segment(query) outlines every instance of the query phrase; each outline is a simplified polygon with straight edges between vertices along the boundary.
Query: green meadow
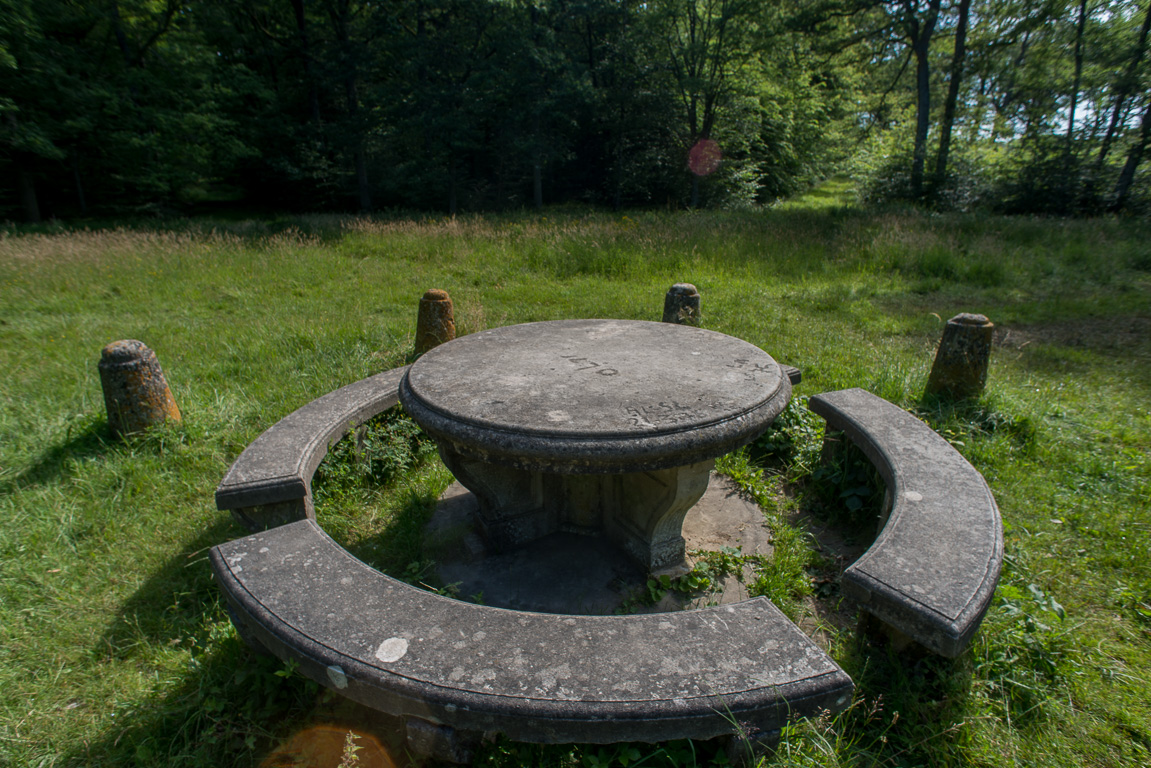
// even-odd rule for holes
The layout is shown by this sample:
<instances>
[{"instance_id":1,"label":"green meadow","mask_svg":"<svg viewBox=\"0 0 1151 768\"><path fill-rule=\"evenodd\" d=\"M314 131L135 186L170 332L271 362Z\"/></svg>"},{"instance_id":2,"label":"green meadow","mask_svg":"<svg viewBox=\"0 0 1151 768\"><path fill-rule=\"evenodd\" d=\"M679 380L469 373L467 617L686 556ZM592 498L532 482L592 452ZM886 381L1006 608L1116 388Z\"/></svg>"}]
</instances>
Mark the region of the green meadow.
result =
<instances>
[{"instance_id":1,"label":"green meadow","mask_svg":"<svg viewBox=\"0 0 1151 768\"><path fill-rule=\"evenodd\" d=\"M1147 221L1028 219L849 207L827 188L809 199L763 211L613 214L575 210L456 218L307 216L253 220L200 219L76 229L54 225L0 231L0 766L256 766L314 717L326 695L281 664L255 655L236 637L211 576L206 550L245 532L214 504L213 489L244 446L279 419L322 394L410 359L418 298L430 287L450 291L460 334L528 321L601 317L659 320L667 287L691 281L703 296L703 326L750 341L804 373L791 408L767 441L722 463L758 499L790 555L787 563L765 565L761 589L813 633L857 683L857 700L845 713L789 726L768 765L869 766L982 765L1140 766L1151 762L1151 229ZM997 596L970 649L956 661L895 653L873 638L859 637L813 531L831 525L865 539L871 498L853 515L842 508L851 488L817 467L822 424L801 406L807 395L857 385L913 411L949 440L988 479L1004 518L1006 554ZM432 453L384 441L393 462L369 483L330 456L318 494L318 520L370 562L418 582L429 569L419 525L450 478ZM102 346L131 337L156 350L184 420L124 441L109 435L97 368ZM482 746L477 765L650 766L723 765L728 757L712 743L533 746L498 740ZM983 312L998 326L987 391L975 404L929 401L921 397L944 321L960 312Z\"/></svg>"}]
</instances>

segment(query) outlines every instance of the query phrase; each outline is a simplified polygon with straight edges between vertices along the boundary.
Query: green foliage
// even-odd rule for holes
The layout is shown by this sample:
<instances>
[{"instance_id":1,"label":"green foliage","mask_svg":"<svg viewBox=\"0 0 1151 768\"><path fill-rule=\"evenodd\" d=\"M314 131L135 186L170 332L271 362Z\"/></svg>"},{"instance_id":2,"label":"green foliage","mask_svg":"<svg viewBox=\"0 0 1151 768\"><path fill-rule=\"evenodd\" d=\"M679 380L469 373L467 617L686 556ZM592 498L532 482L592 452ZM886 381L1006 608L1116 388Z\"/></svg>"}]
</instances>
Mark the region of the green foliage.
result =
<instances>
[{"instance_id":1,"label":"green foliage","mask_svg":"<svg viewBox=\"0 0 1151 768\"><path fill-rule=\"evenodd\" d=\"M112 3L109 10L58 0L35 4L7 0L0 30L0 63L11 74L0 85L0 165L16 183L0 188L0 212L19 217L27 195L39 200L43 218L85 216L91 211L161 215L173 211L242 205L260 210L324 210L411 207L449 211L514 209L558 201L583 204L738 207L772 200L827 173L826 162L845 153L838 143L850 121L854 76L810 59L812 43L787 23L788 11L739 0L622 4L597 0L571 5L449 0L392 5L336 0L295 4L268 0ZM686 168L688 150L701 135L718 140L725 156L719 168L697 184Z\"/></svg>"},{"instance_id":2,"label":"green foliage","mask_svg":"<svg viewBox=\"0 0 1151 768\"><path fill-rule=\"evenodd\" d=\"M1019 722L1036 721L1041 715L1040 709L1065 692L1069 676L1083 663L1071 640L1072 626L1068 624L1066 610L1052 595L1030 581L1024 585L1026 577L1014 558L1008 556L995 602L986 621L989 630L976 649L976 670L985 682L987 697L1003 708L1003 714Z\"/></svg>"},{"instance_id":3,"label":"green foliage","mask_svg":"<svg viewBox=\"0 0 1151 768\"><path fill-rule=\"evenodd\" d=\"M962 5L883 3L871 14L861 14L849 25L865 42L858 53L871 53L860 124L866 127L862 152L852 161L869 202L913 201L941 210L994 210L1000 212L1049 215L1081 215L1121 209L1143 214L1147 204L1146 174L1135 174L1147 148L1148 101L1147 6L1120 1L1088 4L1076 2L1046 3L1008 1L970 4L969 31L956 79L956 30ZM927 106L927 159L924 183L917 189L912 179L913 134L920 106ZM929 104L920 101L912 38L931 23L932 7L938 9L935 31L924 53ZM940 107L953 84L956 90L956 109L950 128L950 156L943 168L939 146L947 112ZM1124 182L1122 168L1131 164L1131 177ZM1069 132L1067 122L1073 111L1075 120ZM1080 10L1087 10L1080 27Z\"/></svg>"},{"instance_id":4,"label":"green foliage","mask_svg":"<svg viewBox=\"0 0 1151 768\"><path fill-rule=\"evenodd\" d=\"M731 575L744 582L744 570L747 565L762 570L767 564L767 558L759 555L743 555L738 548L724 547L717 551L696 550L688 554L695 561L688 572L674 577L666 574L649 576L643 589L622 604L616 613L625 614L632 613L640 607L657 605L670 591L691 599L706 598L722 589L724 580Z\"/></svg>"},{"instance_id":5,"label":"green foliage","mask_svg":"<svg viewBox=\"0 0 1151 768\"><path fill-rule=\"evenodd\" d=\"M359 765L359 761L358 752L362 750L362 746L357 744L355 735L350 729L346 735L340 762L337 768L354 768Z\"/></svg>"},{"instance_id":6,"label":"green foliage","mask_svg":"<svg viewBox=\"0 0 1151 768\"><path fill-rule=\"evenodd\" d=\"M358 501L362 496L363 490L386 485L412 468L420 461L435 452L435 444L423 434L419 427L396 406L362 424L332 446L313 478L313 492L316 503L323 504L329 501L339 501L341 497L350 494Z\"/></svg>"},{"instance_id":7,"label":"green foliage","mask_svg":"<svg viewBox=\"0 0 1151 768\"><path fill-rule=\"evenodd\" d=\"M783 500L782 488L783 474L770 473L753 462L746 448L717 459L716 467L718 471L728 475L764 510L768 525L772 532L772 553L770 557L754 556L743 556L753 567L754 576L748 587L749 594L767 596L783 611L793 619L797 617L800 603L811 593L811 580L807 569L813 565L813 555L806 532L789 519L787 502Z\"/></svg>"},{"instance_id":8,"label":"green foliage","mask_svg":"<svg viewBox=\"0 0 1151 768\"><path fill-rule=\"evenodd\" d=\"M791 477L812 472L817 465L822 442L824 421L807 408L803 398L793 398L764 434L757 438L752 447L752 454L757 458L785 468Z\"/></svg>"},{"instance_id":9,"label":"green foliage","mask_svg":"<svg viewBox=\"0 0 1151 768\"><path fill-rule=\"evenodd\" d=\"M750 2L746 0L659 0L655 2L508 3L497 0L442 0L387 5L360 0L151 2L122 0L104 6L56 0L2 0L0 20L0 168L11 181L0 188L0 215L29 220L108 214L160 216L193 209L318 210L378 209L513 210L553 203L737 209L771 202L846 169L858 179L864 201L925 204L938 210L1053 214L1146 213L1149 176L1139 172L1150 136L1146 8L1129 0L1083 4L1007 0L973 5L963 59L955 46L962 3ZM700 179L686 168L689 149L702 137L718 142L724 157L718 168ZM924 178L911 179L916 134L926 144ZM926 101L920 94L913 58L926 67ZM920 58L912 53L928 26L933 30ZM942 107L955 81L955 115ZM949 119L949 155L937 144ZM916 133L921 105L930 131ZM1065 124L1073 103L1078 111L1070 134ZM1081 30L1078 8L1088 10Z\"/></svg>"},{"instance_id":10,"label":"green foliage","mask_svg":"<svg viewBox=\"0 0 1151 768\"><path fill-rule=\"evenodd\" d=\"M834 446L824 457L824 462L813 468L804 487L822 502L823 511L828 518L852 528L859 528L875 524L879 516L883 500L883 483L871 462L841 433L831 433L826 438Z\"/></svg>"}]
</instances>

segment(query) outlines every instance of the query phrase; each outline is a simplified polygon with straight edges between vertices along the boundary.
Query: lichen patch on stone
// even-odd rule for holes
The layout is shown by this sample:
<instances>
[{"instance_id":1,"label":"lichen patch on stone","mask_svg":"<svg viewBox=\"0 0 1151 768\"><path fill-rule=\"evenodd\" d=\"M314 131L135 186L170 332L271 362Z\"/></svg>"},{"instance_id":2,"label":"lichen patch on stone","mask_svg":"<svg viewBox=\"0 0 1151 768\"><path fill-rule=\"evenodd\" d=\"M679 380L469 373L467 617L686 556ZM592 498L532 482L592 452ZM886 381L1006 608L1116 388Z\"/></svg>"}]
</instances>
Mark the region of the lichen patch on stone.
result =
<instances>
[{"instance_id":1,"label":"lichen patch on stone","mask_svg":"<svg viewBox=\"0 0 1151 768\"><path fill-rule=\"evenodd\" d=\"M378 648L375 653L375 657L379 660L386 663L391 663L399 660L408 652L408 640L398 637L393 637L384 641Z\"/></svg>"},{"instance_id":2,"label":"lichen patch on stone","mask_svg":"<svg viewBox=\"0 0 1151 768\"><path fill-rule=\"evenodd\" d=\"M327 677L337 689L345 689L348 684L346 673L340 666L336 665L327 666Z\"/></svg>"}]
</instances>

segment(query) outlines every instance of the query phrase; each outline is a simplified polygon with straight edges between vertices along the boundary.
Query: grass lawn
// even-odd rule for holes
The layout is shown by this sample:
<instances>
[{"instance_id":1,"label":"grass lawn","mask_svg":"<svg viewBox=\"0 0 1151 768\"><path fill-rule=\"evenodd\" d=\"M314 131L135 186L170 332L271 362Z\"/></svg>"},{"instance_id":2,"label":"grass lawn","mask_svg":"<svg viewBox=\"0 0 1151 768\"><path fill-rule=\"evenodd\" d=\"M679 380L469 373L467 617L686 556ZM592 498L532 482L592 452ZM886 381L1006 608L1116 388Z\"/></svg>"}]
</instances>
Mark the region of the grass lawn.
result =
<instances>
[{"instance_id":1,"label":"grass lawn","mask_svg":"<svg viewBox=\"0 0 1151 768\"><path fill-rule=\"evenodd\" d=\"M665 290L674 282L693 282L703 295L704 326L748 340L804 373L795 398L857 385L917 412L958 448L991 484L1005 521L1006 557L997 597L971 648L958 660L901 657L852 632L828 562L805 531L832 521L861 536L868 519L844 520L835 479L815 471L822 422L794 406L772 438L776 451L742 453L724 464L756 494L779 533L804 550L761 588L815 633L858 684L855 705L836 718L796 723L769 765L1147 765L1151 757L1151 224L1144 221L1060 221L859 210L827 203L826 194L810 203L746 213L628 214L569 212L449 219L309 217L233 222L199 220L166 226L0 231L0 654L0 766L259 765L273 746L291 737L317 705L316 687L245 648L228 621L209 571L206 548L244 533L213 501L214 488L243 446L284 415L331 389L403 363L412 346L417 300L428 287L451 292L460 333L527 321L592 317L659 319ZM335 467L318 508L320 522L361 554L400 575L423 572L418 523L450 476L426 451L370 486L344 485ZM185 420L128 442L109 437L96 366L103 344L137 337L156 350ZM962 310L989 315L999 328L986 395L977 403L957 408L920 399L944 320ZM477 762L494 765L704 765L725 760L711 744L533 747L499 741L485 746Z\"/></svg>"}]
</instances>

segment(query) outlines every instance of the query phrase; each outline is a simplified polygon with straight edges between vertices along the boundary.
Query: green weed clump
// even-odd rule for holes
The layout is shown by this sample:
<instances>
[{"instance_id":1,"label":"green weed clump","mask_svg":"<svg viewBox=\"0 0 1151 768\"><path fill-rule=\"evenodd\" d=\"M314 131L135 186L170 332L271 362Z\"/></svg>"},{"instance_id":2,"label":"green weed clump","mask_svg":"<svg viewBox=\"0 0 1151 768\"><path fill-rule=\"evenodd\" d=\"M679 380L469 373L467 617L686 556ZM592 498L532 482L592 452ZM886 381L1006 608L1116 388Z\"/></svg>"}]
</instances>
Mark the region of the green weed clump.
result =
<instances>
[{"instance_id":1,"label":"green weed clump","mask_svg":"<svg viewBox=\"0 0 1151 768\"><path fill-rule=\"evenodd\" d=\"M767 596L818 638L857 683L857 702L843 714L789 724L767 765L1146 765L1151 759L1151 371L1151 228L1146 221L1019 219L858 207L831 188L821 202L764 211L606 214L584 210L481 217L279 217L256 221L201 220L26 232L8 226L0 237L0 611L0 765L199 766L254 765L321 711L326 699L284 665L254 653L237 637L211 577L206 551L245 532L214 505L213 490L239 452L271 424L321 394L404 362L411 350L417 300L430 287L451 292L462 331L552 318L609 317L658 320L668 286L692 281L703 294L703 326L748 340L803 372L803 382L772 432L719 464L763 507L774 538L774 555L752 561L736 551L702 555L690 591L750 565L749 591ZM970 649L954 661L900 652L854 629L855 610L834 587L842 563L817 538L830 529L865 547L880 507L882 484L850 456L822 459L823 425L803 404L807 394L861 386L924 418L987 478L1003 515L1007 556L999 590ZM360 558L418 584L430 571L421 528L450 476L409 421L390 414L332 451L314 487L320 524ZM156 351L185 419L134 440L113 439L107 428L96 365L103 345L120 338L139 338ZM924 400L922 393L944 322L959 311L985 313L998 326L987 392L973 404ZM497 740L480 750L479 765L723 765L728 752L714 744L532 746Z\"/></svg>"},{"instance_id":2,"label":"green weed clump","mask_svg":"<svg viewBox=\"0 0 1151 768\"><path fill-rule=\"evenodd\" d=\"M326 506L346 500L359 503L372 489L386 485L401 476L435 451L435 445L398 406L351 430L349 434L331 447L314 475L312 488L315 502Z\"/></svg>"},{"instance_id":3,"label":"green weed clump","mask_svg":"<svg viewBox=\"0 0 1151 768\"><path fill-rule=\"evenodd\" d=\"M397 406L364 423L332 446L317 470L313 483L314 504L323 512L320 521L333 538L361 559L384 572L418 586L425 586L434 565L424 550L423 528L433 511L436 500L451 477L435 457L435 443Z\"/></svg>"}]
</instances>

